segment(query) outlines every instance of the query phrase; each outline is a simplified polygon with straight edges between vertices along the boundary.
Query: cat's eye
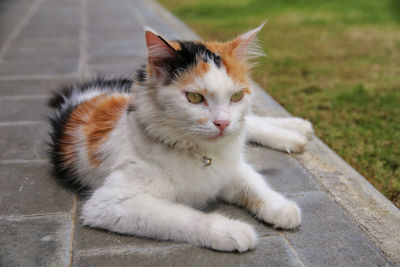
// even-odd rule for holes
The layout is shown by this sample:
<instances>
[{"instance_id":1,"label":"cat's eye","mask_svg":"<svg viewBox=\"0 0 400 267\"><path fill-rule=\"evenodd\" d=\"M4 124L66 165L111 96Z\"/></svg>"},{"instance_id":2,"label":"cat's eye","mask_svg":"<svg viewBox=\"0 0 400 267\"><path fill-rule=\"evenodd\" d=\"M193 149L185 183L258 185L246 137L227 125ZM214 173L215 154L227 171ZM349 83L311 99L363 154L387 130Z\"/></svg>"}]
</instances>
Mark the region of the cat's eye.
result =
<instances>
[{"instance_id":1,"label":"cat's eye","mask_svg":"<svg viewBox=\"0 0 400 267\"><path fill-rule=\"evenodd\" d=\"M198 104L204 101L204 98L201 94L193 92L186 92L186 95L187 99L190 103L197 104Z\"/></svg>"},{"instance_id":2,"label":"cat's eye","mask_svg":"<svg viewBox=\"0 0 400 267\"><path fill-rule=\"evenodd\" d=\"M241 100L242 99L244 95L244 91L242 90L238 92L233 94L230 99L233 102L237 102Z\"/></svg>"}]
</instances>

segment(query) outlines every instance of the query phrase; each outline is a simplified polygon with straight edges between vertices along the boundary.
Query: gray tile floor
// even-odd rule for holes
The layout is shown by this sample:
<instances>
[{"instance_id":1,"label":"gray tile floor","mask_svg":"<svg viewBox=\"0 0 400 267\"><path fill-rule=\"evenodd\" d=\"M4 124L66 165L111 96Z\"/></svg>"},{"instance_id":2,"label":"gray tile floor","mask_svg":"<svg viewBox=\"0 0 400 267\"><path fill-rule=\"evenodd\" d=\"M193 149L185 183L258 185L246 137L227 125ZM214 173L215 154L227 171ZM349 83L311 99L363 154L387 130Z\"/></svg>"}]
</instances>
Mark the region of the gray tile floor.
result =
<instances>
[{"instance_id":1,"label":"gray tile floor","mask_svg":"<svg viewBox=\"0 0 400 267\"><path fill-rule=\"evenodd\" d=\"M171 18L165 21L164 13L155 12L155 3L143 0L2 0L0 4L0 242L0 266L189 266L362 266L391 265L389 261L345 211L332 201L317 180L292 156L260 147L248 146L248 159L266 176L273 187L298 203L302 207L304 222L297 231L277 231L253 218L249 213L236 207L220 203L210 204L209 211L216 210L254 225L260 237L260 242L256 250L242 254L217 252L184 244L120 235L81 226L79 220L81 200L73 191L58 183L50 173L50 166L44 155L44 145L48 129L45 119L48 109L45 104L50 92L71 80L97 74L115 75L132 73L142 63L146 55L142 25L147 24L170 38L190 38L194 35L182 24L170 23ZM267 103L260 102L258 108L261 112L274 114L275 110L268 110Z\"/></svg>"}]
</instances>

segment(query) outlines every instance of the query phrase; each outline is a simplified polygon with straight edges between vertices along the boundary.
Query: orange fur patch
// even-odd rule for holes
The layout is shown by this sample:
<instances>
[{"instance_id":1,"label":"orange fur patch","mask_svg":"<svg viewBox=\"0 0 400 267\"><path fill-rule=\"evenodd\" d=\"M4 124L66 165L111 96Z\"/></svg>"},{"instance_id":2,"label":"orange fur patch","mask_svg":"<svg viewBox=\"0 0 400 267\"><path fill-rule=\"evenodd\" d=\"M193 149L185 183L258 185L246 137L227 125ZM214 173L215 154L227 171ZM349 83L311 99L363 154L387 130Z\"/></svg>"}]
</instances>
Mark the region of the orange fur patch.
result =
<instances>
[{"instance_id":1,"label":"orange fur patch","mask_svg":"<svg viewBox=\"0 0 400 267\"><path fill-rule=\"evenodd\" d=\"M205 96L208 92L207 88L202 88L204 89L201 89L197 92L204 96L204 94Z\"/></svg>"},{"instance_id":2,"label":"orange fur patch","mask_svg":"<svg viewBox=\"0 0 400 267\"><path fill-rule=\"evenodd\" d=\"M246 87L244 90L245 93L250 94L251 94L252 91L251 90L249 87Z\"/></svg>"},{"instance_id":3,"label":"orange fur patch","mask_svg":"<svg viewBox=\"0 0 400 267\"><path fill-rule=\"evenodd\" d=\"M201 77L206 73L209 71L210 67L209 63L208 63L201 61L197 64L197 65L187 71L180 76L178 82L181 86L185 86L186 85L194 82L194 78L197 77Z\"/></svg>"},{"instance_id":4,"label":"orange fur patch","mask_svg":"<svg viewBox=\"0 0 400 267\"><path fill-rule=\"evenodd\" d=\"M75 147L80 140L77 140L79 130L83 131L87 147L87 153L91 164L96 166L101 163L101 158L99 154L99 147L106 142L111 132L114 128L128 106L132 98L130 96L122 94L115 94L113 95L100 95L82 103L74 110L72 112L68 121L65 126L64 136L61 141L64 160L68 163L72 163L77 157Z\"/></svg>"},{"instance_id":5,"label":"orange fur patch","mask_svg":"<svg viewBox=\"0 0 400 267\"><path fill-rule=\"evenodd\" d=\"M200 124L203 124L207 122L208 120L208 118L206 117L204 117L199 119L196 121Z\"/></svg>"},{"instance_id":6,"label":"orange fur patch","mask_svg":"<svg viewBox=\"0 0 400 267\"><path fill-rule=\"evenodd\" d=\"M240 58L235 55L234 51L237 45L234 39L234 41L222 43L220 42L207 42L203 44L211 51L221 56L228 75L236 82L246 86L250 85L249 84L248 77L248 73L250 69L250 65L246 61L244 58Z\"/></svg>"},{"instance_id":7,"label":"orange fur patch","mask_svg":"<svg viewBox=\"0 0 400 267\"><path fill-rule=\"evenodd\" d=\"M181 48L180 44L177 42L172 41L168 41L168 44L176 50L180 50Z\"/></svg>"}]
</instances>

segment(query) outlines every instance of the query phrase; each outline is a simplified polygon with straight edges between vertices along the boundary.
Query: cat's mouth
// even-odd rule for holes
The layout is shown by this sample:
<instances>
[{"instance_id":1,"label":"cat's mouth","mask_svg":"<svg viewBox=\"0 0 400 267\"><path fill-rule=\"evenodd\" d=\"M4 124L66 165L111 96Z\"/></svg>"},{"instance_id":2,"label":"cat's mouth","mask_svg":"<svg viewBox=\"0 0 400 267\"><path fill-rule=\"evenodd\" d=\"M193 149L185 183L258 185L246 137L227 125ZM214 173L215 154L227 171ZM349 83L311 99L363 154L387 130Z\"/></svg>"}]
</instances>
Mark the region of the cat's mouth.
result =
<instances>
[{"instance_id":1,"label":"cat's mouth","mask_svg":"<svg viewBox=\"0 0 400 267\"><path fill-rule=\"evenodd\" d=\"M221 138L225 136L225 132L224 131L220 131L217 135L212 136L207 139L212 140L216 140Z\"/></svg>"}]
</instances>

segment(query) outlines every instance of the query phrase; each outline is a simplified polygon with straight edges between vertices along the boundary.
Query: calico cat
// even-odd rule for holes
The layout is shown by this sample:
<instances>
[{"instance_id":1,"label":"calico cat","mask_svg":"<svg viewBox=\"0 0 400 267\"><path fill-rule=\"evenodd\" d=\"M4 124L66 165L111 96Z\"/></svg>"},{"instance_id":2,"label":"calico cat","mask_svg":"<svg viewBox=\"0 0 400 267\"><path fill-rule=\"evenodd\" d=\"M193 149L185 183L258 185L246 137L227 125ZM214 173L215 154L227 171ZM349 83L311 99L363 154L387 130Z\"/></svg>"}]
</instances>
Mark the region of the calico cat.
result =
<instances>
[{"instance_id":1,"label":"calico cat","mask_svg":"<svg viewBox=\"0 0 400 267\"><path fill-rule=\"evenodd\" d=\"M289 152L299 152L304 148L312 128L310 122L297 118L272 119L249 114L252 94L248 74L251 67L250 59L261 54L254 46L254 38L263 25L228 42L170 41L147 29L145 35L148 52L148 65L139 71L134 79L105 80L100 78L92 82L73 86L57 94L50 102L57 109L51 116L52 129L50 154L57 175L89 188L90 195L83 205L81 214L82 224L120 233L167 240L185 242L218 250L243 252L255 248L257 241L257 235L252 226L238 220L228 218L216 213L203 213L197 209L216 199L241 206L251 211L257 218L278 228L289 229L295 228L301 224L301 213L298 206L270 188L264 180L244 158L244 146L247 139L263 145Z\"/></svg>"}]
</instances>

